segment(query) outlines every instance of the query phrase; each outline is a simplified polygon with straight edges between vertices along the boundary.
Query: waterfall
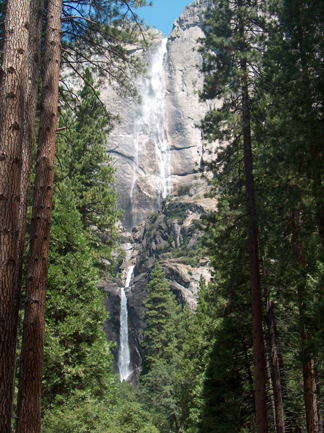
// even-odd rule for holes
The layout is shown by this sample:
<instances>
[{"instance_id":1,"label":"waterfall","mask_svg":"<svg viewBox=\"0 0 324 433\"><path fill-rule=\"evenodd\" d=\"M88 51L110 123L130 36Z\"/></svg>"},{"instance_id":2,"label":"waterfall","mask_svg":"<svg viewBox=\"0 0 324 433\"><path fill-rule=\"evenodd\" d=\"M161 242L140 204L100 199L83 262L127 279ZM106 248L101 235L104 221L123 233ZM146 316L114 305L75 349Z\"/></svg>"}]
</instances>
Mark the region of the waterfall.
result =
<instances>
[{"instance_id":1,"label":"waterfall","mask_svg":"<svg viewBox=\"0 0 324 433\"><path fill-rule=\"evenodd\" d=\"M160 206L162 198L165 198L172 191L170 154L169 150L170 146L170 138L168 132L168 122L166 102L166 90L164 76L163 63L167 48L167 38L164 38L154 49L151 55L148 73L149 78L143 78L142 82L139 86L139 91L141 98L141 102L136 111L134 127L134 167L132 184L130 193L130 197L134 214L134 219L136 222L136 207L134 210L133 201L134 190L138 177L138 171L141 170L140 164L141 154L145 145L145 140L154 143L156 159L158 166L157 180L155 181L156 195ZM142 192L148 196L150 195L147 191Z\"/></svg>"},{"instance_id":2,"label":"waterfall","mask_svg":"<svg viewBox=\"0 0 324 433\"><path fill-rule=\"evenodd\" d=\"M133 264L128 270L125 287L120 289L120 296L121 300L120 307L120 341L118 359L118 365L120 381L126 380L131 373L130 366L130 353L128 339L128 323L127 300L125 290L129 287L134 268Z\"/></svg>"}]
</instances>

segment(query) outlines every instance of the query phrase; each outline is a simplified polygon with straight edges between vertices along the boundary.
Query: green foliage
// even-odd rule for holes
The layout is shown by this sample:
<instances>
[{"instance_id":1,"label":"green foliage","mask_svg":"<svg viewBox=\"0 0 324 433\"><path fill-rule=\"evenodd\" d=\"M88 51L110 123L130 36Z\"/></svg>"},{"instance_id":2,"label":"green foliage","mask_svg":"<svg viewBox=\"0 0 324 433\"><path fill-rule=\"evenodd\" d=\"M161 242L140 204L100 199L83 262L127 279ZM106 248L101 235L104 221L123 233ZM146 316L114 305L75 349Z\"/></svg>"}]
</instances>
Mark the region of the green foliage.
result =
<instances>
[{"instance_id":1,"label":"green foliage","mask_svg":"<svg viewBox=\"0 0 324 433\"><path fill-rule=\"evenodd\" d=\"M197 242L192 248L188 248L186 244L180 248L178 248L172 249L172 256L179 259L179 262L189 266L195 267L199 266L200 260L202 253L202 249L200 245L200 242Z\"/></svg>"},{"instance_id":2,"label":"green foliage","mask_svg":"<svg viewBox=\"0 0 324 433\"><path fill-rule=\"evenodd\" d=\"M111 159L107 154L104 147L108 130L108 115L102 103L98 100L99 92L94 93L92 89L86 84L79 93L79 102L74 113L67 107L63 107L59 121L59 127L65 131L58 135L56 156L58 161L56 173L56 190L58 195L62 194L59 184L67 179L71 182L71 188L74 194L77 208L81 215L84 230L88 238L88 242L91 247L91 251L96 260L96 264L104 268L110 256L111 249L115 244L117 233L116 223L121 214L117 207L117 196L114 186L114 176L115 170L111 165ZM93 86L93 80L90 73L87 69L83 77L88 84Z\"/></svg>"},{"instance_id":3,"label":"green foliage","mask_svg":"<svg viewBox=\"0 0 324 433\"><path fill-rule=\"evenodd\" d=\"M136 13L136 8L151 3L144 0L108 0L84 1L72 0L63 4L62 23L62 44L61 63L68 65L68 70L75 77L85 79L84 74L85 68L89 68L96 76L104 79L121 94L136 95L137 91L133 83L133 78L144 69L143 61L127 47L135 44L139 46L147 46L150 41L149 35L143 36L144 27Z\"/></svg>"},{"instance_id":4,"label":"green foliage","mask_svg":"<svg viewBox=\"0 0 324 433\"><path fill-rule=\"evenodd\" d=\"M247 431L251 432L255 431L254 420L254 395L252 372L253 358L251 337L252 333L249 317L249 305L243 306L247 297L246 294L234 292L229 303L224 305L218 289L215 294L217 298L212 301L217 305L222 306L222 310L215 311L218 321L213 335L214 339L206 366L203 385L201 393L202 403L198 432L238 432Z\"/></svg>"},{"instance_id":5,"label":"green foliage","mask_svg":"<svg viewBox=\"0 0 324 433\"><path fill-rule=\"evenodd\" d=\"M185 185L187 186L180 186L177 191L177 192L179 196L188 195L190 191L191 186L189 185Z\"/></svg>"},{"instance_id":6,"label":"green foliage","mask_svg":"<svg viewBox=\"0 0 324 433\"><path fill-rule=\"evenodd\" d=\"M178 421L179 411L178 402L174 392L177 367L179 362L176 357L171 358L165 359L160 357L151 361L149 370L141 379L137 392L140 400L150 412L152 416L152 423L157 427L159 432L164 433L178 432Z\"/></svg>"},{"instance_id":7,"label":"green foliage","mask_svg":"<svg viewBox=\"0 0 324 433\"><path fill-rule=\"evenodd\" d=\"M107 382L112 372L111 368L112 358L111 352L102 329L102 324L107 317L102 302L102 294L96 287L98 279L98 273L95 269L92 257L83 232L81 218L76 208L73 196L68 185L61 185L61 190L64 195L64 200L57 199L53 213L49 262L46 320L46 329L44 355L43 405L45 409L51 406L57 397L66 398L78 390L91 389L91 393L95 396L99 396L105 393L108 388Z\"/></svg>"},{"instance_id":8,"label":"green foliage","mask_svg":"<svg viewBox=\"0 0 324 433\"><path fill-rule=\"evenodd\" d=\"M121 391L120 394L116 399L112 399L106 395L105 398L99 400L95 398L89 393L79 393L70 398L68 402L61 406L56 406L54 410L45 414L42 425L42 433L77 433L90 432L98 433L103 431L113 433L158 433L158 431L151 422L150 415L144 410L142 405L131 399L128 401L127 397ZM115 390L120 386L112 380L109 387Z\"/></svg>"},{"instance_id":9,"label":"green foliage","mask_svg":"<svg viewBox=\"0 0 324 433\"><path fill-rule=\"evenodd\" d=\"M80 100L74 112L66 106L60 110L60 127L65 129L58 139L57 168L56 172L49 261L44 359L43 394L42 398L43 416L42 428L44 432L97 432L105 430L113 432L154 432L155 428L150 424L149 416L136 401L130 403L127 396L122 396L118 379L112 369L112 343L108 343L102 329L107 314L102 303L103 295L97 288L99 273L96 265L98 261L110 256L110 251L116 236L115 224L119 214L116 205L116 193L113 185L114 173L103 147L107 132L107 114L91 89L84 87L79 93ZM85 76L87 81L93 84L90 72L86 71Z\"/></svg>"},{"instance_id":10,"label":"green foliage","mask_svg":"<svg viewBox=\"0 0 324 433\"><path fill-rule=\"evenodd\" d=\"M151 279L148 288L148 294L144 301L144 305L147 309L144 314L144 319L146 326L143 332L143 339L142 344L143 352L145 357L144 362L144 372L150 370L153 362L158 359L172 359L176 347L177 337L177 326L181 309L177 303L165 279L165 275L160 266L156 264L151 274Z\"/></svg>"},{"instance_id":11,"label":"green foliage","mask_svg":"<svg viewBox=\"0 0 324 433\"><path fill-rule=\"evenodd\" d=\"M62 60L86 83L73 99L66 97L71 89L61 91L65 99L60 108L53 218L51 237L44 360L43 405L43 433L65 432L162 433L254 432L253 399L253 370L247 221L245 206L241 107L243 75L242 58L247 61L254 166L263 285L268 291L276 322L276 336L281 365L286 431L304 431L305 424L302 366L311 359L315 361L318 405L320 409L323 401L323 278L324 216L323 163L323 76L323 1L293 1L215 0L204 26L206 38L201 41L205 82L201 95L202 99L222 98L222 107L209 110L201 126L204 139L208 142L219 140L220 145L213 161L204 166L213 194L218 196L218 211L202 217L206 234L204 241L214 272L213 282L208 285L201 281L197 312L193 314L187 307L182 312L171 293L161 268L157 265L152 273L144 318L147 326L143 333L144 372L137 390L120 383L112 371L111 345L107 343L101 327L107 316L101 304L102 294L96 287L99 266L106 270L116 235L115 223L119 217L114 186L114 172L103 146L112 121L99 100L99 93L89 70L83 68L91 62L91 70L121 86L120 92L136 93L129 78L144 66L123 47L138 40L139 34L127 21L140 1L94 1L89 11L89 2L72 1L64 3ZM189 265L196 266L201 249L185 249L191 237L190 231L182 247L172 250L172 256ZM168 217L183 222L188 214L180 202L169 208ZM152 214L149 232L153 233L159 213ZM4 15L4 2L0 2L0 31ZM178 195L188 194L188 188L183 186ZM242 33L242 22L249 26L249 31ZM271 413L268 420L274 431ZM80 19L69 19L76 14Z\"/></svg>"},{"instance_id":12,"label":"green foliage","mask_svg":"<svg viewBox=\"0 0 324 433\"><path fill-rule=\"evenodd\" d=\"M166 214L166 217L172 219L177 219L179 224L182 224L185 219L186 219L187 215L187 210L181 208L181 205L179 206L176 205L175 207L170 207L170 208Z\"/></svg>"},{"instance_id":13,"label":"green foliage","mask_svg":"<svg viewBox=\"0 0 324 433\"><path fill-rule=\"evenodd\" d=\"M214 332L217 321L212 313L213 307L210 301L208 289L203 278L200 280L200 287L197 310L194 315L187 306L184 310L184 316L182 326L186 331L184 336L183 347L175 380L174 391L178 402L180 431L191 433L197 432L203 402L202 391L205 371L209 356L214 340Z\"/></svg>"},{"instance_id":14,"label":"green foliage","mask_svg":"<svg viewBox=\"0 0 324 433\"><path fill-rule=\"evenodd\" d=\"M322 2L253 2L243 0L232 2L224 1L216 2L205 24L206 39L202 42L203 66L205 82L201 97L205 99L222 97L222 107L209 110L202 124L202 133L207 142L218 140L224 145L219 147L214 161L205 165L205 169L213 174L209 176L213 194L218 196L218 210L204 218L207 234L205 240L215 272L215 304L220 296L226 301L226 307L215 316L223 319L221 325L215 332L214 350L205 373L200 431L253 431L251 391L253 387L247 371L253 368L249 324L245 319L250 315L248 270L247 239L244 182L244 158L242 148L242 115L241 106L243 75L242 59L246 59L248 67L248 84L251 98L249 107L255 182L262 265L262 282L269 294L275 314L277 346L280 355L286 428L303 429L302 366L312 359L321 364L316 347L316 317L317 293L313 285L307 286L308 277L314 282L317 278L323 253L323 174L322 141L322 102L322 64L320 60L324 44L319 39L324 22L319 18L323 12ZM242 32L242 23L250 30ZM239 417L235 407L240 408ZM270 426L273 421L269 415Z\"/></svg>"},{"instance_id":15,"label":"green foliage","mask_svg":"<svg viewBox=\"0 0 324 433\"><path fill-rule=\"evenodd\" d=\"M149 290L144 302L146 309L144 316L146 327L143 332L143 338L142 345L144 357L143 366L143 372L137 391L140 401L143 402L152 415L152 421L161 433L179 432L179 403L175 393L176 375L180 359L180 355L185 338L186 332L183 322L184 318L180 308L170 290L161 267L157 263L151 274L151 279L148 286Z\"/></svg>"}]
</instances>

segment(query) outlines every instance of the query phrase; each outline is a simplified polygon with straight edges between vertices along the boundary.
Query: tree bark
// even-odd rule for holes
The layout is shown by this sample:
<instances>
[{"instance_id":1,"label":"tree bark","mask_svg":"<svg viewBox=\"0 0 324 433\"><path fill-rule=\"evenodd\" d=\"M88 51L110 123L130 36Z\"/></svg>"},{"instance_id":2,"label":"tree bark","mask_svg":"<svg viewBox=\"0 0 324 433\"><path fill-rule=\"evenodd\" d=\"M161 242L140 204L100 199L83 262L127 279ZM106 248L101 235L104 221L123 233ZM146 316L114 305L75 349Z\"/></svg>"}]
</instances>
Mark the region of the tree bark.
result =
<instances>
[{"instance_id":1,"label":"tree bark","mask_svg":"<svg viewBox=\"0 0 324 433\"><path fill-rule=\"evenodd\" d=\"M253 338L254 360L255 401L257 433L268 433L266 398L266 383L265 368L264 347L262 323L262 304L260 274L260 268L258 246L258 240L256 216L256 211L253 176L252 171L252 156L251 145L250 122L247 89L243 90L243 120L244 124L243 129L244 150L245 172L247 200L247 212L249 220L248 234L249 246L251 287L252 307L252 320Z\"/></svg>"},{"instance_id":2,"label":"tree bark","mask_svg":"<svg viewBox=\"0 0 324 433\"><path fill-rule=\"evenodd\" d=\"M266 323L268 332L267 339L269 344L267 348L266 340L265 342L267 358L267 367L269 362L271 386L273 391L274 409L274 420L276 433L287 433L291 430L290 426L285 424L285 418L283 402L283 380L280 373L281 369L280 364L281 358L278 350L277 339L277 333L275 317L273 309L273 305L270 299L270 291L266 283L264 285L264 295L266 310ZM261 268L265 278L267 273L263 262L261 259ZM264 256L264 252L261 246L260 249L261 256Z\"/></svg>"},{"instance_id":3,"label":"tree bark","mask_svg":"<svg viewBox=\"0 0 324 433\"><path fill-rule=\"evenodd\" d=\"M273 307L269 297L268 290L265 290L266 306L267 317L266 320L268 329L269 339L269 345L270 367L273 388L275 407L275 417L276 429L277 433L285 433L285 426L284 413L281 381L279 361L278 351L277 346L275 324L275 320L273 311Z\"/></svg>"},{"instance_id":4,"label":"tree bark","mask_svg":"<svg viewBox=\"0 0 324 433\"><path fill-rule=\"evenodd\" d=\"M266 370L268 381L268 396L269 396L272 415L274 431L273 433L278 433L277 431L276 416L276 411L274 393L273 380L271 372L270 361L270 356L269 352L270 352L267 344L267 340L264 341L265 345L265 352L266 366Z\"/></svg>"},{"instance_id":5,"label":"tree bark","mask_svg":"<svg viewBox=\"0 0 324 433\"><path fill-rule=\"evenodd\" d=\"M40 66L41 34L43 18L44 0L31 0L30 5L30 28L27 55L26 68L25 66L26 82L24 92L23 133L22 136L22 161L20 187L20 199L18 224L19 230L17 248L16 281L16 287L15 291L16 301L16 315L18 316L20 301L23 261L25 241L27 205L28 199L28 193L32 161L32 155L34 143L35 124L38 93L38 85Z\"/></svg>"},{"instance_id":6,"label":"tree bark","mask_svg":"<svg viewBox=\"0 0 324 433\"><path fill-rule=\"evenodd\" d=\"M265 362L262 320L262 304L260 274L260 268L258 242L258 232L256 216L256 210L252 162L251 132L250 121L249 102L248 81L246 60L243 55L241 62L241 68L243 73L242 94L243 128L244 161L245 169L245 179L247 200L248 230L248 234L250 265L251 292L252 304L252 321L253 339L254 361L255 402L257 433L268 433L266 397L266 385ZM241 52L244 53L244 47Z\"/></svg>"},{"instance_id":7,"label":"tree bark","mask_svg":"<svg viewBox=\"0 0 324 433\"><path fill-rule=\"evenodd\" d=\"M318 428L319 422L317 408L316 388L315 365L313 357L307 347L307 340L308 340L306 332L305 321L303 308L304 302L304 291L302 287L298 287L297 294L298 292L299 311L301 322L300 332L302 345L302 360L304 395L304 399L306 419L307 433L318 433Z\"/></svg>"},{"instance_id":8,"label":"tree bark","mask_svg":"<svg viewBox=\"0 0 324 433\"><path fill-rule=\"evenodd\" d=\"M41 421L41 393L44 337L45 319L45 303L48 267L48 257L52 204L56 128L61 42L61 24L62 0L51 0L48 4L47 24L46 28L44 68L38 147L36 163L36 172L30 240L30 245L26 289L25 312L19 381L17 433L40 433Z\"/></svg>"},{"instance_id":9,"label":"tree bark","mask_svg":"<svg viewBox=\"0 0 324 433\"><path fill-rule=\"evenodd\" d=\"M0 231L0 368L0 433L9 433L11 429L12 406L14 390L14 383L17 325L18 318L15 312L15 275L19 226L18 222L20 193L21 156L22 142L24 95L25 76L24 71L26 61L28 41L30 12L29 7L30 0L7 0L4 42L0 75Z\"/></svg>"},{"instance_id":10,"label":"tree bark","mask_svg":"<svg viewBox=\"0 0 324 433\"><path fill-rule=\"evenodd\" d=\"M305 300L306 298L304 286L307 277L305 277L307 265L303 249L303 245L298 238L298 229L297 218L294 212L292 212L290 217L292 229L292 244L297 255L296 264L303 272L299 273L304 275L297 287L297 295L300 323L301 352L302 358L303 384L305 412L306 419L307 433L318 433L318 429L319 421L317 409L316 387L315 368L315 364L313 354L309 344L312 342L312 334L308 335L305 314Z\"/></svg>"},{"instance_id":11,"label":"tree bark","mask_svg":"<svg viewBox=\"0 0 324 433\"><path fill-rule=\"evenodd\" d=\"M251 131L249 99L249 88L246 52L247 51L246 38L245 18L241 15L239 19L240 47L240 67L242 75L241 81L242 115L242 123L244 158L246 196L248 223L248 237L250 269L252 316L253 347L254 359L255 406L257 433L268 433L266 390L266 372L265 353L263 335L262 301L261 288L257 217L253 173ZM237 5L240 9L243 5L242 0L239 0Z\"/></svg>"}]
</instances>

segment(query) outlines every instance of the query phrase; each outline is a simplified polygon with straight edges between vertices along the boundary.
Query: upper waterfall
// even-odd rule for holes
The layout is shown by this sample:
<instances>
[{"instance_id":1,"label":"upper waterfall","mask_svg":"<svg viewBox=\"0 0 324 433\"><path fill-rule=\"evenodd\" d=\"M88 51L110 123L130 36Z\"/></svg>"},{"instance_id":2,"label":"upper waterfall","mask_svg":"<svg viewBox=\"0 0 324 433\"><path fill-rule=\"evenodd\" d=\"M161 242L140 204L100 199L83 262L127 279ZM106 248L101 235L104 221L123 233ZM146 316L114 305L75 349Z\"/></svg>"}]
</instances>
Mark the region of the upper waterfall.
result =
<instances>
[{"instance_id":1,"label":"upper waterfall","mask_svg":"<svg viewBox=\"0 0 324 433\"><path fill-rule=\"evenodd\" d=\"M183 14L174 22L174 26L167 40L157 29L149 30L148 40L153 40L151 47L147 50L142 50L139 46L136 52L147 66L147 77L141 76L135 83L141 100L140 104L132 97L122 97L109 88L103 90L102 95L109 111L119 115L120 123L116 125L109 135L107 143L107 151L113 157L116 170L116 186L119 196L118 204L124 211L123 225L129 231L140 222L144 220L153 212L159 209L162 199L170 193L195 181L196 173L202 158L206 159L205 149L202 144L201 133L197 127L208 108L207 104L199 102L198 92L203 88L203 77L197 65L201 64L202 60L199 52L197 39L204 36L201 27L203 20L203 15L211 0L195 0L184 8Z\"/></svg>"},{"instance_id":2,"label":"upper waterfall","mask_svg":"<svg viewBox=\"0 0 324 433\"><path fill-rule=\"evenodd\" d=\"M156 196L158 208L161 203L161 199L166 197L172 190L171 170L170 159L170 139L168 131L168 117L166 105L166 91L164 75L164 59L167 49L167 38L165 38L157 44L152 51L149 60L149 68L147 73L148 77L143 77L141 82L138 86L141 102L136 108L135 112L134 131L134 148L135 152L133 170L133 178L130 193L130 198L132 217L132 225L135 225L139 220L137 214L136 200L134 200L135 188L141 189L141 193L149 197ZM155 176L151 178L150 189L145 188L141 182L143 167L142 161L145 156L145 152L148 146L152 147L151 151L155 153L151 159L152 164L156 164L155 171Z\"/></svg>"}]
</instances>

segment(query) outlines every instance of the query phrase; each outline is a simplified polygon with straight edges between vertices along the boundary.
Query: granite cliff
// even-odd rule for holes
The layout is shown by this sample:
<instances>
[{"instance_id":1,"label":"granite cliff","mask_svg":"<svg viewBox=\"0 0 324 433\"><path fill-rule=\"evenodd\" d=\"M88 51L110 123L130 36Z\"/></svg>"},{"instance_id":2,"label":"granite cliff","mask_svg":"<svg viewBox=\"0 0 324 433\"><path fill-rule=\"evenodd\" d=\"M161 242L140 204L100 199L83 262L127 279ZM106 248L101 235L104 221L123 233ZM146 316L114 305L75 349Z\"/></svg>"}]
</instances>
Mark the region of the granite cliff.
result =
<instances>
[{"instance_id":1,"label":"granite cliff","mask_svg":"<svg viewBox=\"0 0 324 433\"><path fill-rule=\"evenodd\" d=\"M124 211L123 226L129 230L159 208L163 199L170 192L193 181L195 171L199 165L204 153L199 130L197 126L207 110L207 104L199 102L198 91L202 88L203 78L197 66L201 63L201 57L197 50L199 44L196 40L204 35L201 29L204 13L211 0L195 0L184 8L183 14L174 22L173 29L167 39L157 30L153 30L154 42L148 51L137 51L148 64L148 77L141 76L136 83L142 101L140 105L132 97L122 98L108 87L101 90L102 97L109 110L119 115L120 121L109 136L107 144L107 151L114 158L117 171L117 189L120 195L119 205Z\"/></svg>"},{"instance_id":2,"label":"granite cliff","mask_svg":"<svg viewBox=\"0 0 324 433\"><path fill-rule=\"evenodd\" d=\"M151 272L156 262L160 264L165 273L167 282L181 305L187 304L194 311L197 305L197 298L201 276L208 282L211 277L211 271L208 265L208 258L203 256L200 241L202 234L200 227L200 220L202 215L211 210L215 210L216 204L215 200L203 197L207 187L202 183L196 182L192 186L182 187L172 193L163 201L159 210L153 213L144 221L135 226L131 233L121 228L121 245L119 253L120 260L117 277L112 279L102 279L99 286L106 292L107 296L104 302L110 317L105 326L105 331L109 340L119 341L119 332L120 288L124 286L128 269L135 264L133 276L129 287L126 291L128 307L129 342L131 354L131 369L134 375L128 379L135 384L139 376L141 364L141 336L144 325L142 318L144 310L143 301L147 293L147 285L149 281ZM115 358L115 368L117 372L118 352L116 349Z\"/></svg>"},{"instance_id":3,"label":"granite cliff","mask_svg":"<svg viewBox=\"0 0 324 433\"><path fill-rule=\"evenodd\" d=\"M132 375L126 380L136 385L141 369L141 337L144 324L142 319L144 310L143 301L147 293L147 287L154 264L158 261L164 271L171 290L175 293L178 302L195 310L201 277L208 281L211 277L207 258L202 256L200 241L202 234L199 221L203 214L215 209L215 201L204 197L208 186L197 178L196 171L205 155L198 124L209 107L199 101L197 92L202 88L203 78L197 65L201 63L197 39L204 35L201 29L204 13L211 0L195 0L184 8L183 14L175 21L170 35L166 39L159 31L153 30L154 42L150 49L139 53L148 64L148 77L142 77L136 82L142 101L140 105L133 98L122 98L107 87L101 93L109 109L120 116L120 122L108 137L107 151L114 158L117 171L117 190L120 196L119 205L125 211L121 229L121 245L115 256L116 264L116 277L112 279L101 279L100 286L107 294L105 305L110 317L105 326L106 337L119 343L120 317L120 288L124 286L128 269L135 266L129 288L125 289L128 303L128 328ZM118 349L115 350L115 368L118 372Z\"/></svg>"}]
</instances>

